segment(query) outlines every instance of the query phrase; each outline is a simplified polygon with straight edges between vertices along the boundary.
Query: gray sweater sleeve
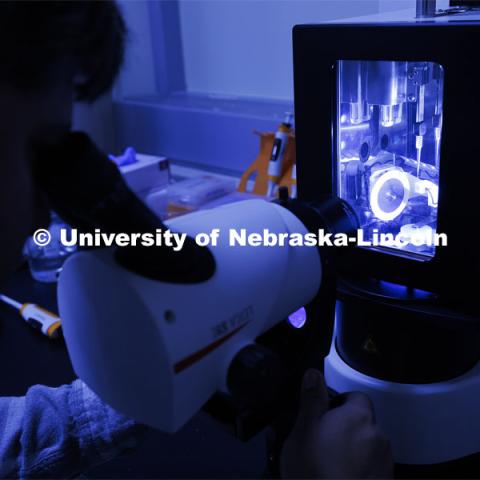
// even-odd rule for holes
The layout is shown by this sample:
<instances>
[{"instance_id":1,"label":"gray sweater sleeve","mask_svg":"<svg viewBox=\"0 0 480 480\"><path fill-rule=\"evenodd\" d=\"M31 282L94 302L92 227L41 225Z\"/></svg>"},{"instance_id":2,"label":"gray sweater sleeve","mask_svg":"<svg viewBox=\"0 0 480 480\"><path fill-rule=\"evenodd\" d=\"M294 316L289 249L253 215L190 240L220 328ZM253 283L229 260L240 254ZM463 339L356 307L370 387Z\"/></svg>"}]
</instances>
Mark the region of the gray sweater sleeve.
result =
<instances>
[{"instance_id":1,"label":"gray sweater sleeve","mask_svg":"<svg viewBox=\"0 0 480 480\"><path fill-rule=\"evenodd\" d=\"M0 476L12 478L64 478L77 476L89 468L111 459L126 450L135 447L143 433L145 428L117 412L103 402L81 381L77 380L71 384L55 388L36 386L30 388L24 397L0 397Z\"/></svg>"}]
</instances>

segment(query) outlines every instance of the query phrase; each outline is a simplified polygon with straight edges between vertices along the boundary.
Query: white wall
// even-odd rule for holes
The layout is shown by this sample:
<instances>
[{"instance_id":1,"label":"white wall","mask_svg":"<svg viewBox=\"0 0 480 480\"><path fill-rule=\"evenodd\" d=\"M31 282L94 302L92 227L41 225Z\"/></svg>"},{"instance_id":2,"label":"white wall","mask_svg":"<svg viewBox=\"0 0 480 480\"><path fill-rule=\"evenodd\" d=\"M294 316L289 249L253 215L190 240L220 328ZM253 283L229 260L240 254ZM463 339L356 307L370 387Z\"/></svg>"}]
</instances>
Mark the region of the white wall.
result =
<instances>
[{"instance_id":1,"label":"white wall","mask_svg":"<svg viewBox=\"0 0 480 480\"><path fill-rule=\"evenodd\" d=\"M406 9L415 8L416 2L415 0L379 0L379 13L387 12L390 11Z\"/></svg>"},{"instance_id":2,"label":"white wall","mask_svg":"<svg viewBox=\"0 0 480 480\"><path fill-rule=\"evenodd\" d=\"M115 85L114 90L121 96L155 94L155 86L154 67L152 61L152 50L149 13L148 6L148 0L119 0L118 3L121 9L128 27L127 45L124 64ZM114 150L116 141L113 123L113 115L112 94L110 93L98 100L93 104L76 104L73 117L73 129L86 131L104 152L121 153Z\"/></svg>"},{"instance_id":3,"label":"white wall","mask_svg":"<svg viewBox=\"0 0 480 480\"><path fill-rule=\"evenodd\" d=\"M416 5L416 0L379 0L379 11L380 13L392 11L396 10L409 9L415 9ZM449 7L449 0L437 0L436 5L436 9L445 9Z\"/></svg>"},{"instance_id":4,"label":"white wall","mask_svg":"<svg viewBox=\"0 0 480 480\"><path fill-rule=\"evenodd\" d=\"M143 94L154 94L156 90L151 37L150 20L148 4L148 0L117 0L126 21L128 30L127 45L124 64L120 75L116 84L116 89L124 96Z\"/></svg>"},{"instance_id":5,"label":"white wall","mask_svg":"<svg viewBox=\"0 0 480 480\"><path fill-rule=\"evenodd\" d=\"M193 92L208 92L223 95L236 95L291 100L293 93L291 30L293 25L304 23L316 23L336 19L379 13L379 0L180 0L180 13L187 88Z\"/></svg>"}]
</instances>

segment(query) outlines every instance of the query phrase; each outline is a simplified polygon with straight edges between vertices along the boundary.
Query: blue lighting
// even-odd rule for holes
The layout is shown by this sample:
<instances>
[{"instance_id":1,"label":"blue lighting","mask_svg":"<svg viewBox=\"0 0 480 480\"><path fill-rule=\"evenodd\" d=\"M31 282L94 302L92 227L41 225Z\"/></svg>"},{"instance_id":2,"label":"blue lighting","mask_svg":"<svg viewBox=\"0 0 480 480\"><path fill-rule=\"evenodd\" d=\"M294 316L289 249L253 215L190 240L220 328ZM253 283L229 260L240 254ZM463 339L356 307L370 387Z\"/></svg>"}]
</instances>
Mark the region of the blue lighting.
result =
<instances>
[{"instance_id":1,"label":"blue lighting","mask_svg":"<svg viewBox=\"0 0 480 480\"><path fill-rule=\"evenodd\" d=\"M379 281L380 284L385 293L394 297L407 298L405 297L413 298L417 300L422 300L431 299L434 294L430 292L419 289L412 289L407 286L385 281Z\"/></svg>"},{"instance_id":2,"label":"blue lighting","mask_svg":"<svg viewBox=\"0 0 480 480\"><path fill-rule=\"evenodd\" d=\"M289 322L293 327L298 329L303 327L305 324L307 319L307 315L306 311L304 307L301 307L301 308L289 315L288 320Z\"/></svg>"},{"instance_id":3,"label":"blue lighting","mask_svg":"<svg viewBox=\"0 0 480 480\"><path fill-rule=\"evenodd\" d=\"M365 240L372 241L377 233L400 240L393 245L385 245L408 254L415 253L414 258L420 259L419 255L433 258L435 251L435 242L439 241L436 235L439 191L440 148L443 116L443 96L444 72L441 65L431 62L341 60L337 62L338 86L338 117L335 123L338 129L337 160L338 183L336 187L338 195L349 203L357 212Z\"/></svg>"}]
</instances>

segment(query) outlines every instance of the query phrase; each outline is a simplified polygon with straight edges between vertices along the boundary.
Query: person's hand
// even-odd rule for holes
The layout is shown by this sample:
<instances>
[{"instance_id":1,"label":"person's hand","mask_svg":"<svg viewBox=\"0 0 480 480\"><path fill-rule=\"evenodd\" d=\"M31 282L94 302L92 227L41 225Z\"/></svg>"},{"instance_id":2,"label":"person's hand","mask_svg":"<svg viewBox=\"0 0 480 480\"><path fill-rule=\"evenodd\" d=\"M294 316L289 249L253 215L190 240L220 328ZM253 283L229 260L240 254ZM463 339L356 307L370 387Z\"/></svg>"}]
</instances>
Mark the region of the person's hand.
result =
<instances>
[{"instance_id":1,"label":"person's hand","mask_svg":"<svg viewBox=\"0 0 480 480\"><path fill-rule=\"evenodd\" d=\"M322 374L315 370L308 370L303 378L300 409L296 423L284 445L281 456L281 472L283 478L392 478L393 466L389 442L375 424L373 408L367 396L359 393L352 393L341 396L342 403L334 408L330 408L328 392Z\"/></svg>"}]
</instances>

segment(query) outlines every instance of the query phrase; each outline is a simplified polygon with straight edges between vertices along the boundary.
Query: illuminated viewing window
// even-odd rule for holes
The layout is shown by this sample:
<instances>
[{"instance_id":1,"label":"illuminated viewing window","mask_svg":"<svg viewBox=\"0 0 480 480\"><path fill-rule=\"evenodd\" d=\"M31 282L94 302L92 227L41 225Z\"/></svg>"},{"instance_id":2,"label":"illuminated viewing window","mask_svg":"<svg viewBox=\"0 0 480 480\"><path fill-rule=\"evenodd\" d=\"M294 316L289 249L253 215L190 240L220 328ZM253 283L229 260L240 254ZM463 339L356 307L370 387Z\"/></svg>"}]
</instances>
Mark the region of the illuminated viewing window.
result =
<instances>
[{"instance_id":1,"label":"illuminated viewing window","mask_svg":"<svg viewBox=\"0 0 480 480\"><path fill-rule=\"evenodd\" d=\"M408 255L415 253L431 258L436 252L431 240L436 231L439 188L440 147L443 109L443 93L444 73L441 65L430 62L380 61L358 61L342 60L337 62L337 75L338 103L336 124L337 128L337 193L355 209L359 218L365 240L370 240L375 233L388 233L402 238L403 246L396 247L397 253ZM425 243L419 244L418 238L425 238Z\"/></svg>"}]
</instances>

